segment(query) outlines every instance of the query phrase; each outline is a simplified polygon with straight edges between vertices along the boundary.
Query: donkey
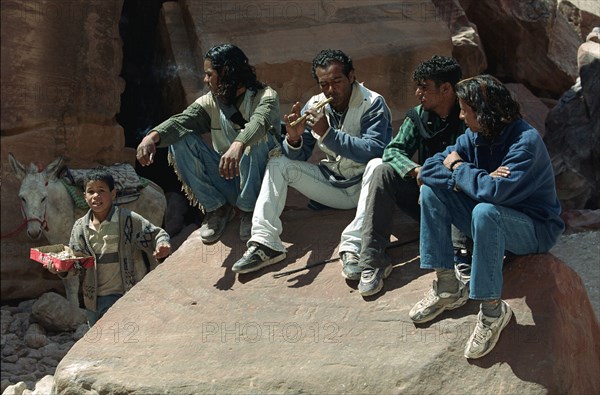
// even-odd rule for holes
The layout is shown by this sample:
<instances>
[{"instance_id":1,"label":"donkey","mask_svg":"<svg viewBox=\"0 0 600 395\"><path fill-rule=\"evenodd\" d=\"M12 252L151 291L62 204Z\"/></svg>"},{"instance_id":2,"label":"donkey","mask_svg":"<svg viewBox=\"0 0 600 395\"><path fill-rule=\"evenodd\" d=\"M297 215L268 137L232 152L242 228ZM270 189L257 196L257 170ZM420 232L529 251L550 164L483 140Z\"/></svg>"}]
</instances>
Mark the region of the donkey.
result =
<instances>
[{"instance_id":1,"label":"donkey","mask_svg":"<svg viewBox=\"0 0 600 395\"><path fill-rule=\"evenodd\" d=\"M38 240L43 235L50 244L68 244L72 228L76 219L84 215L86 211L78 209L58 175L62 169L63 158L59 157L53 161L45 168L39 168L32 163L27 168L18 161L13 154L9 152L9 162L16 177L22 181L19 192L22 213L27 224L27 234L33 240ZM162 225L166 206L166 198L161 188L151 181L149 186L142 189L138 200L122 205L138 213L157 226ZM79 276L69 276L63 280L67 299L73 304L79 306Z\"/></svg>"}]
</instances>

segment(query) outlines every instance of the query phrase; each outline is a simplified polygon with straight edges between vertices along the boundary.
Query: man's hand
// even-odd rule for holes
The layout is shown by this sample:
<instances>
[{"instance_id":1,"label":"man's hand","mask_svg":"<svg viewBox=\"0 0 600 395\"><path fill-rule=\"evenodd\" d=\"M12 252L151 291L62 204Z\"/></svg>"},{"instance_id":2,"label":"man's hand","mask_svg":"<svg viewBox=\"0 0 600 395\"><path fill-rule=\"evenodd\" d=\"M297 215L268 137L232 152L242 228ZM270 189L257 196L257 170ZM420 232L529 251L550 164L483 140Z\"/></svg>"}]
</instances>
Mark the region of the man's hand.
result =
<instances>
[{"instance_id":1,"label":"man's hand","mask_svg":"<svg viewBox=\"0 0 600 395\"><path fill-rule=\"evenodd\" d=\"M506 178L510 176L510 171L508 167L506 166L501 166L491 173L490 172L490 176L494 178L497 177L502 177Z\"/></svg>"},{"instance_id":2,"label":"man's hand","mask_svg":"<svg viewBox=\"0 0 600 395\"><path fill-rule=\"evenodd\" d=\"M297 140L301 137L305 130L306 120L297 124L297 125L291 127L291 123L298 119L300 116L301 103L297 102L293 105L290 113L284 115L284 120L286 124L286 131L289 138L293 140Z\"/></svg>"},{"instance_id":3,"label":"man's hand","mask_svg":"<svg viewBox=\"0 0 600 395\"><path fill-rule=\"evenodd\" d=\"M152 130L149 134L144 137L139 145L138 145L136 153L136 157L139 163L143 166L147 166L153 163L154 156L156 155L156 144L160 139L158 132Z\"/></svg>"},{"instance_id":4,"label":"man's hand","mask_svg":"<svg viewBox=\"0 0 600 395\"><path fill-rule=\"evenodd\" d=\"M306 124L313 129L311 130L320 136L322 136L326 133L329 128L328 120L326 116L324 116L324 112L322 108L319 109L311 108L304 113L307 114Z\"/></svg>"},{"instance_id":5,"label":"man's hand","mask_svg":"<svg viewBox=\"0 0 600 395\"><path fill-rule=\"evenodd\" d=\"M424 184L423 183L420 174L422 168L423 167L419 166L415 168L409 173L410 175L410 176L414 177L419 187Z\"/></svg>"},{"instance_id":6,"label":"man's hand","mask_svg":"<svg viewBox=\"0 0 600 395\"><path fill-rule=\"evenodd\" d=\"M220 176L226 179L230 180L239 175L239 163L243 154L244 147L242 142L234 141L226 152L221 156L219 164L219 170Z\"/></svg>"},{"instance_id":7,"label":"man's hand","mask_svg":"<svg viewBox=\"0 0 600 395\"><path fill-rule=\"evenodd\" d=\"M286 131L291 140L296 140L300 138L307 126L311 128L314 132L320 136L324 135L329 128L329 125L323 109L310 108L306 110L305 114L306 116L305 120L292 127L291 123L300 118L300 114L301 104L297 101L293 106L290 114L284 115L284 120L286 123Z\"/></svg>"},{"instance_id":8,"label":"man's hand","mask_svg":"<svg viewBox=\"0 0 600 395\"><path fill-rule=\"evenodd\" d=\"M445 159L444 158L443 165L450 170L455 170L458 166L460 166L462 162L455 164L454 169L451 168L451 166L454 162L458 160L462 160L461 156L455 151L450 152L448 155Z\"/></svg>"}]
</instances>

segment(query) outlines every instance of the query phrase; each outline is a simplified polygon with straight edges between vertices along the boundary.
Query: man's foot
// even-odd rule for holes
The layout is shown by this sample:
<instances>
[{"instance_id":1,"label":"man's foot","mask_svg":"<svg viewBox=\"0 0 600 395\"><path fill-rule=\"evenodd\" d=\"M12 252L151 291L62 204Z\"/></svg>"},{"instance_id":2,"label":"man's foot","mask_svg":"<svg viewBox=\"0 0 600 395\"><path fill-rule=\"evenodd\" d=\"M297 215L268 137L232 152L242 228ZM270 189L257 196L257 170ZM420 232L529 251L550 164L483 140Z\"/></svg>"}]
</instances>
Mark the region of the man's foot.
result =
<instances>
[{"instance_id":1,"label":"man's foot","mask_svg":"<svg viewBox=\"0 0 600 395\"><path fill-rule=\"evenodd\" d=\"M232 271L238 273L247 273L255 271L272 264L282 261L286 257L286 253L284 252L273 250L263 245L251 241L248 249L244 254L232 267Z\"/></svg>"},{"instance_id":2,"label":"man's foot","mask_svg":"<svg viewBox=\"0 0 600 395\"><path fill-rule=\"evenodd\" d=\"M455 293L446 292L438 293L436 280L434 280L432 288L426 293L424 298L417 303L409 312L409 316L414 323L424 323L432 320L442 313L443 311L455 309L465 304L468 301L469 289L459 282L459 290Z\"/></svg>"},{"instance_id":3,"label":"man's foot","mask_svg":"<svg viewBox=\"0 0 600 395\"><path fill-rule=\"evenodd\" d=\"M383 286L383 279L387 278L393 269L393 265L390 264L384 268L367 268L362 271L358 288L359 293L363 296L370 296L376 294L382 290Z\"/></svg>"},{"instance_id":4,"label":"man's foot","mask_svg":"<svg viewBox=\"0 0 600 395\"><path fill-rule=\"evenodd\" d=\"M234 217L235 213L232 206L225 204L216 210L209 212L207 212L201 225L200 230L200 237L204 244L211 244L216 242L220 238L224 231L228 222Z\"/></svg>"},{"instance_id":5,"label":"man's foot","mask_svg":"<svg viewBox=\"0 0 600 395\"><path fill-rule=\"evenodd\" d=\"M252 219L253 213L251 212L240 211L240 224L239 233L241 241L246 242L251 238Z\"/></svg>"},{"instance_id":6,"label":"man's foot","mask_svg":"<svg viewBox=\"0 0 600 395\"><path fill-rule=\"evenodd\" d=\"M340 256L342 263L342 276L349 280L360 280L362 270L359 266L359 258L357 254L349 251L345 251L340 254Z\"/></svg>"},{"instance_id":7,"label":"man's foot","mask_svg":"<svg viewBox=\"0 0 600 395\"><path fill-rule=\"evenodd\" d=\"M490 352L496 344L499 338L501 331L506 327L512 316L512 311L509 305L505 301L500 301L502 311L500 317L487 317L480 311L478 315L476 326L466 345L464 352L464 356L470 359L474 359L482 357Z\"/></svg>"},{"instance_id":8,"label":"man's foot","mask_svg":"<svg viewBox=\"0 0 600 395\"><path fill-rule=\"evenodd\" d=\"M468 250L464 249L455 249L454 256L454 262L455 272L457 279L461 282L467 287L469 283L471 274L471 263L472 257Z\"/></svg>"}]
</instances>

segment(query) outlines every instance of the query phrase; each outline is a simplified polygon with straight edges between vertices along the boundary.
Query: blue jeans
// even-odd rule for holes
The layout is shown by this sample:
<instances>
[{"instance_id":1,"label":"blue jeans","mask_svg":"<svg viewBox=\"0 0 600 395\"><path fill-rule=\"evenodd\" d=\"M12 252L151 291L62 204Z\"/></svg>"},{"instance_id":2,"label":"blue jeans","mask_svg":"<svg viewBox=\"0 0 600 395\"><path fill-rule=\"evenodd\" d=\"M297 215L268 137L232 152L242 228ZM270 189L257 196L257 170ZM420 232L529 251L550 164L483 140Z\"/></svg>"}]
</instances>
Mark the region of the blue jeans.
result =
<instances>
[{"instance_id":1,"label":"blue jeans","mask_svg":"<svg viewBox=\"0 0 600 395\"><path fill-rule=\"evenodd\" d=\"M219 163L221 155L210 146L198 135L190 133L169 148L175 162L175 167L182 182L190 189L193 194L192 200L196 200L208 212L213 211L227 203L247 212L252 212L259 194L269 155L269 151L277 145L275 138L271 133L267 133L267 138L253 145L246 149L239 163L240 175L229 181L219 175Z\"/></svg>"},{"instance_id":2,"label":"blue jeans","mask_svg":"<svg viewBox=\"0 0 600 395\"><path fill-rule=\"evenodd\" d=\"M120 294L110 294L103 296L98 296L96 302L96 311L86 310L89 325L92 326L96 323L117 300L123 296Z\"/></svg>"},{"instance_id":3,"label":"blue jeans","mask_svg":"<svg viewBox=\"0 0 600 395\"><path fill-rule=\"evenodd\" d=\"M519 255L538 253L538 241L535 231L534 221L528 216L519 211L505 207L473 200L463 193L445 189L431 188L424 185L421 190L421 233L420 250L421 268L430 269L442 268L453 269L453 250L451 232L452 224L474 240L470 286L470 296L473 299L487 300L500 299L503 280L502 275L503 258L506 251Z\"/></svg>"}]
</instances>

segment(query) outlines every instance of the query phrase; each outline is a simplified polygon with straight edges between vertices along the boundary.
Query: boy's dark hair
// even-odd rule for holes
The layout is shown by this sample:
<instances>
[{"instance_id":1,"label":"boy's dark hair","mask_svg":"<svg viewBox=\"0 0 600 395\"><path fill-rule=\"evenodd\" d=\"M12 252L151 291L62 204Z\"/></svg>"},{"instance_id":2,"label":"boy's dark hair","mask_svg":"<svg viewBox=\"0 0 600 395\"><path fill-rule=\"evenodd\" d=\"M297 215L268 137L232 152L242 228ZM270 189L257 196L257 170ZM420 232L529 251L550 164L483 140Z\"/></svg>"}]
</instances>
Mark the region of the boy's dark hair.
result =
<instances>
[{"instance_id":1,"label":"boy's dark hair","mask_svg":"<svg viewBox=\"0 0 600 395\"><path fill-rule=\"evenodd\" d=\"M506 125L522 117L519 104L513 97L509 89L497 79L490 75L481 75L460 81L456 86L456 96L474 110L477 116L477 120L481 128L481 133L489 137L494 138L500 134Z\"/></svg>"},{"instance_id":2,"label":"boy's dark hair","mask_svg":"<svg viewBox=\"0 0 600 395\"><path fill-rule=\"evenodd\" d=\"M318 81L318 78L316 74L316 67L326 68L333 62L337 62L341 63L343 67L343 71L344 75L348 76L350 72L354 69L352 61L350 57L340 50L326 49L321 51L317 54L313 60L311 73L313 78Z\"/></svg>"},{"instance_id":3,"label":"boy's dark hair","mask_svg":"<svg viewBox=\"0 0 600 395\"><path fill-rule=\"evenodd\" d=\"M209 49L204 58L210 60L213 68L218 73L219 85L217 89L217 96L222 102L229 105L234 103L236 98L236 94L239 87L243 86L251 90L258 90L266 87L262 82L258 81L254 67L250 65L247 57L239 47L231 44L218 44Z\"/></svg>"},{"instance_id":4,"label":"boy's dark hair","mask_svg":"<svg viewBox=\"0 0 600 395\"><path fill-rule=\"evenodd\" d=\"M88 183L94 181L100 181L105 182L108 186L110 191L114 190L115 186L115 182L113 177L109 171L99 169L93 170L87 173L84 179L84 192Z\"/></svg>"},{"instance_id":5,"label":"boy's dark hair","mask_svg":"<svg viewBox=\"0 0 600 395\"><path fill-rule=\"evenodd\" d=\"M433 80L438 88L442 83L449 82L453 87L462 79L462 71L458 62L454 59L449 57L434 55L431 59L424 61L417 67L413 73L413 80L417 83L424 80L429 79Z\"/></svg>"}]
</instances>

